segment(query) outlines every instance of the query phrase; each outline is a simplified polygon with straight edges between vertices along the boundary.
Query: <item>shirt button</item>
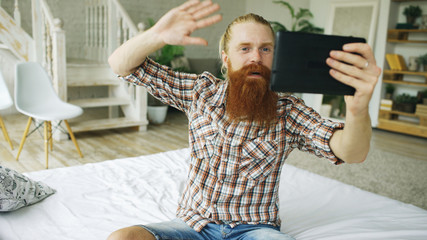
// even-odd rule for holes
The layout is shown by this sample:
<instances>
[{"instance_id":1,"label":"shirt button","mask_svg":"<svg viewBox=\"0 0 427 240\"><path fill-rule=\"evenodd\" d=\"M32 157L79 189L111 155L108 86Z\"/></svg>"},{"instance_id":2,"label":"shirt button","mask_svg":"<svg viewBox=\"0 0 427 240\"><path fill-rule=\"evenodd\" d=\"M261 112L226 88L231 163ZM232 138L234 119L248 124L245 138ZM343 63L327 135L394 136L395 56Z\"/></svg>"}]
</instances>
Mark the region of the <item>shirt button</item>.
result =
<instances>
[{"instance_id":1,"label":"shirt button","mask_svg":"<svg viewBox=\"0 0 427 240\"><path fill-rule=\"evenodd\" d=\"M216 208L217 208L217 204L212 205Z\"/></svg>"},{"instance_id":2,"label":"shirt button","mask_svg":"<svg viewBox=\"0 0 427 240\"><path fill-rule=\"evenodd\" d=\"M218 181L221 183L221 184L225 182L221 179L221 180Z\"/></svg>"}]
</instances>

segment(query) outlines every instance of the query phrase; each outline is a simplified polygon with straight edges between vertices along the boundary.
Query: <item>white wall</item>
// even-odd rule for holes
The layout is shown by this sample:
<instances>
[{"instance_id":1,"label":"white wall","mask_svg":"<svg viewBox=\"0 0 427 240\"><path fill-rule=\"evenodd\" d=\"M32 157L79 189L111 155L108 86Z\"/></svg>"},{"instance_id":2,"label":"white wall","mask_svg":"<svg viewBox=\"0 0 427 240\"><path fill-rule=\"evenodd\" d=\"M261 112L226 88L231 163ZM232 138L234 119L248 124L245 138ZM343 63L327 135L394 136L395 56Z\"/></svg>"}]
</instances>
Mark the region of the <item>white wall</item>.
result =
<instances>
[{"instance_id":1,"label":"white wall","mask_svg":"<svg viewBox=\"0 0 427 240\"><path fill-rule=\"evenodd\" d=\"M262 16L270 21L277 21L285 25L289 30L291 27L291 16L287 8L280 4L273 3L273 0L266 0L262 1L256 0L246 0L246 13L254 13ZM294 8L295 12L298 12L299 8L309 8L309 0L287 0L287 2L291 4Z\"/></svg>"}]
</instances>

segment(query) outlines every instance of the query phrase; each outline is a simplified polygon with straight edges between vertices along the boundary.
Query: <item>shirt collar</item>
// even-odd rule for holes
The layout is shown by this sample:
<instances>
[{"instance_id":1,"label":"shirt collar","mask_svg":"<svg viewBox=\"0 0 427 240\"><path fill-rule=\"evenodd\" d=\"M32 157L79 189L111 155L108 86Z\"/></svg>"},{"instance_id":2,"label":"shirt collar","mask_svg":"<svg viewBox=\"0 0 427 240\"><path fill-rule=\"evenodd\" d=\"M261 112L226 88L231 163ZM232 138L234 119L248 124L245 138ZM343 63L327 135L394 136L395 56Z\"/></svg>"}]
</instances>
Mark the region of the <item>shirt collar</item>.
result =
<instances>
[{"instance_id":1,"label":"shirt collar","mask_svg":"<svg viewBox=\"0 0 427 240\"><path fill-rule=\"evenodd\" d=\"M212 98L210 102L210 105L217 107L219 107L224 104L225 104L226 98L226 94L228 85L228 81L226 80L222 81L221 80L218 84L218 89Z\"/></svg>"}]
</instances>

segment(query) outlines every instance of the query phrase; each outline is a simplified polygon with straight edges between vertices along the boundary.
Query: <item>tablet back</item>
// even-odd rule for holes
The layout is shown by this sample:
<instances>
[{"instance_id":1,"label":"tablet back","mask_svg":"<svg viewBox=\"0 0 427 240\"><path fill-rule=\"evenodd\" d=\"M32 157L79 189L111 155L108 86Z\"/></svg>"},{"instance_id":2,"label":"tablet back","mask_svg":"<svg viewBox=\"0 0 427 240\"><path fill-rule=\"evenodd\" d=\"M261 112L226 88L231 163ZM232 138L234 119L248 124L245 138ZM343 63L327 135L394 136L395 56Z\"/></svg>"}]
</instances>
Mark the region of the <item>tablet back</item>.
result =
<instances>
[{"instance_id":1,"label":"tablet back","mask_svg":"<svg viewBox=\"0 0 427 240\"><path fill-rule=\"evenodd\" d=\"M271 89L278 92L316 93L343 95L354 95L355 89L340 82L330 76L329 72L330 68L326 63L330 50L342 50L342 46L347 43L356 42L366 42L364 38L360 38L337 36L295 32L290 32L278 31L276 35L274 55L270 85Z\"/></svg>"}]
</instances>

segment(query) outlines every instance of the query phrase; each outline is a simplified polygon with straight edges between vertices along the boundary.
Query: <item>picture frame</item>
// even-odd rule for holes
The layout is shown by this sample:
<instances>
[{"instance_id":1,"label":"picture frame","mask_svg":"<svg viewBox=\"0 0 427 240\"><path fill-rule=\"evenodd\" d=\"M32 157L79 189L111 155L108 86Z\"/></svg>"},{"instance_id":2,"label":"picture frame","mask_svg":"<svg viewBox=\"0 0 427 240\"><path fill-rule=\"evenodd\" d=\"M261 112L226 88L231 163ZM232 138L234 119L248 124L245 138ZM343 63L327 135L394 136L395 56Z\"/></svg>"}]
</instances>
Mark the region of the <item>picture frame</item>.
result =
<instances>
[{"instance_id":1,"label":"picture frame","mask_svg":"<svg viewBox=\"0 0 427 240\"><path fill-rule=\"evenodd\" d=\"M361 37L365 38L368 44L373 47L375 40L375 36L378 18L379 0L360 0L354 1L340 0L331 2L329 17L325 29L325 34L340 35L346 36Z\"/></svg>"}]
</instances>

